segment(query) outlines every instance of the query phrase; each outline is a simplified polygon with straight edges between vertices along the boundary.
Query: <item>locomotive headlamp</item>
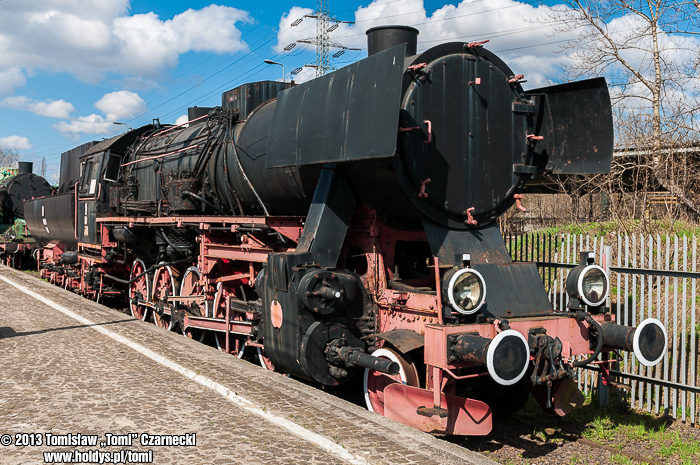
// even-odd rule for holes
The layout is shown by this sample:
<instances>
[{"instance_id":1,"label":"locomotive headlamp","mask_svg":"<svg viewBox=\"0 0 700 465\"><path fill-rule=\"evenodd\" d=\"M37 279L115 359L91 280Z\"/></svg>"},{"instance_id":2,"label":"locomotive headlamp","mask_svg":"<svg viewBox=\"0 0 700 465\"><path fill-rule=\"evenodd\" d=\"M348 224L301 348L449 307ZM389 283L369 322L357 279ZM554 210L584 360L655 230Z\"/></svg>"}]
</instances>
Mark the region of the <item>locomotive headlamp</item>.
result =
<instances>
[{"instance_id":1,"label":"locomotive headlamp","mask_svg":"<svg viewBox=\"0 0 700 465\"><path fill-rule=\"evenodd\" d=\"M446 276L446 280L449 279L446 289L447 298L452 308L458 312L467 315L475 313L482 306L485 301L486 289L485 281L482 275L477 271L471 268L462 268L451 274Z\"/></svg>"},{"instance_id":2,"label":"locomotive headlamp","mask_svg":"<svg viewBox=\"0 0 700 465\"><path fill-rule=\"evenodd\" d=\"M566 289L570 297L579 299L584 304L595 307L603 304L607 296L608 288L608 277L604 269L597 265L591 264L586 265L580 264L571 270L567 278L566 285Z\"/></svg>"}]
</instances>

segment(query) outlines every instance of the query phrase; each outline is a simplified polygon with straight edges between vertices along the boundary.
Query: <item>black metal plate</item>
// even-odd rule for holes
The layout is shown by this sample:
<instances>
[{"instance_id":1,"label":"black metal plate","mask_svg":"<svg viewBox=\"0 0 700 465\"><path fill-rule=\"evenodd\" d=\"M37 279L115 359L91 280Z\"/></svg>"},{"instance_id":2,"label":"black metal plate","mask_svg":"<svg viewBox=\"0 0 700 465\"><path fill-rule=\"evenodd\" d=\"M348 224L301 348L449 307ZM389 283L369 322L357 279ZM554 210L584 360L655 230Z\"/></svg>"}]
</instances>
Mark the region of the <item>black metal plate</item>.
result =
<instances>
[{"instance_id":1,"label":"black metal plate","mask_svg":"<svg viewBox=\"0 0 700 465\"><path fill-rule=\"evenodd\" d=\"M540 122L541 126L537 133L545 138L535 144L535 152L548 160L544 171L556 174L585 174L606 173L610 170L614 144L612 110L607 85L604 78L592 79L527 91L526 95L543 97Z\"/></svg>"},{"instance_id":2,"label":"black metal plate","mask_svg":"<svg viewBox=\"0 0 700 465\"><path fill-rule=\"evenodd\" d=\"M405 43L401 45L369 57L330 74L281 92L278 97L267 144L267 168L390 157L395 154L405 50Z\"/></svg>"},{"instance_id":3,"label":"black metal plate","mask_svg":"<svg viewBox=\"0 0 700 465\"><path fill-rule=\"evenodd\" d=\"M528 316L538 316L551 314L552 307L535 263L521 262L504 264L475 264L473 268L481 273L486 283L486 302L481 311L484 315L505 318Z\"/></svg>"},{"instance_id":4,"label":"black metal plate","mask_svg":"<svg viewBox=\"0 0 700 465\"><path fill-rule=\"evenodd\" d=\"M222 105L224 109L230 109L239 112L239 119L246 119L254 109L264 102L275 98L282 90L290 88L292 84L288 82L266 81L259 81L261 82L247 83L223 93L222 98Z\"/></svg>"},{"instance_id":5,"label":"black metal plate","mask_svg":"<svg viewBox=\"0 0 700 465\"><path fill-rule=\"evenodd\" d=\"M60 194L68 192L74 189L74 184L78 181L79 173L79 158L99 142L96 141L92 141L79 146L61 154L60 173L60 182L58 192Z\"/></svg>"},{"instance_id":6,"label":"black metal plate","mask_svg":"<svg viewBox=\"0 0 700 465\"><path fill-rule=\"evenodd\" d=\"M78 245L75 236L74 209L75 209L73 192L66 193L25 202L25 220L28 228L35 240L42 246L51 243L59 243L66 244L69 249L73 250Z\"/></svg>"},{"instance_id":7,"label":"black metal plate","mask_svg":"<svg viewBox=\"0 0 700 465\"><path fill-rule=\"evenodd\" d=\"M508 66L492 53L481 47L464 50L464 43L450 43L431 48L414 59L413 63L427 63L412 82L403 81L406 88L402 103L400 127L421 129L400 133L399 138L399 158L402 166L396 168L404 189L419 210L435 221L456 228L463 228L467 209L481 223L488 222L509 208L518 185L529 176L527 170L530 164L527 154L528 114L520 112L526 101L520 98L520 86L509 82L514 73ZM429 178L425 191L428 196L420 197L414 195ZM514 170L514 165L523 166L520 172ZM431 127L429 136L427 120Z\"/></svg>"}]
</instances>

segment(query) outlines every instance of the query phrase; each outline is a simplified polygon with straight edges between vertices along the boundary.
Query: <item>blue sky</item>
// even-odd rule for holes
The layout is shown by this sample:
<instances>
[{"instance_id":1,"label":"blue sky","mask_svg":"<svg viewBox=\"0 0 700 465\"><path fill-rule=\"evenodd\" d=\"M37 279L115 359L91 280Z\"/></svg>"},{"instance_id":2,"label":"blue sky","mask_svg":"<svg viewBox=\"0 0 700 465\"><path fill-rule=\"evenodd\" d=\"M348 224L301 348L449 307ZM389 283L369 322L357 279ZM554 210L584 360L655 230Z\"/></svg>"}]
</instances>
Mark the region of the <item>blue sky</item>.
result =
<instances>
[{"instance_id":1,"label":"blue sky","mask_svg":"<svg viewBox=\"0 0 700 465\"><path fill-rule=\"evenodd\" d=\"M291 70L315 61L314 47L302 44L285 53L284 47L296 40L315 36L315 21L307 18L294 28L290 23L315 9L316 1L249 1L213 3L209 1L85 0L0 0L0 146L18 151L22 160L34 161L36 170L42 157L47 157L49 182L55 182L61 153L89 140L102 140L126 129L115 120L136 128L158 117L162 123L173 123L184 115L188 106L214 106L220 104L220 93L244 82L282 78L282 67L262 63L267 58L283 63L289 80ZM500 54L516 73L524 74L532 87L562 80L561 65L567 57L555 52L564 37L551 37L551 27L533 22L545 8L535 1L493 0L467 0L457 3L429 0L377 0L364 2L329 0L329 10L340 20L357 21L357 26L342 25L331 34L332 39L351 47L364 48L359 52L348 52L335 61L338 67L366 56L364 32L368 27L384 24L408 24L420 29L419 51L452 38L463 42L491 38L488 48ZM307 68L295 78L303 80L313 77L313 69Z\"/></svg>"}]
</instances>

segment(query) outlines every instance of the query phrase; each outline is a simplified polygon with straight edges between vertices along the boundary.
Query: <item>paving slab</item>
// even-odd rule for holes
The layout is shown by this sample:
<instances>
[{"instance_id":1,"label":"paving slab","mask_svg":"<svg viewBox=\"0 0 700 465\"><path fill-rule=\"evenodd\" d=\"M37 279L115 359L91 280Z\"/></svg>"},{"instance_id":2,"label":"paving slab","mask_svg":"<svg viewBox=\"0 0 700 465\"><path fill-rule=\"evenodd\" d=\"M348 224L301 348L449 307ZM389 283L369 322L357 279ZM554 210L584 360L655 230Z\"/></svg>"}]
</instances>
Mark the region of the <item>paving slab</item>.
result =
<instances>
[{"instance_id":1,"label":"paving slab","mask_svg":"<svg viewBox=\"0 0 700 465\"><path fill-rule=\"evenodd\" d=\"M321 390L225 354L216 349L159 328L46 283L30 275L0 265L0 463L15 464L57 463L258 464L281 463L327 464L342 463L401 464L495 464L486 457L375 414ZM50 455L55 451L71 455Z\"/></svg>"}]
</instances>

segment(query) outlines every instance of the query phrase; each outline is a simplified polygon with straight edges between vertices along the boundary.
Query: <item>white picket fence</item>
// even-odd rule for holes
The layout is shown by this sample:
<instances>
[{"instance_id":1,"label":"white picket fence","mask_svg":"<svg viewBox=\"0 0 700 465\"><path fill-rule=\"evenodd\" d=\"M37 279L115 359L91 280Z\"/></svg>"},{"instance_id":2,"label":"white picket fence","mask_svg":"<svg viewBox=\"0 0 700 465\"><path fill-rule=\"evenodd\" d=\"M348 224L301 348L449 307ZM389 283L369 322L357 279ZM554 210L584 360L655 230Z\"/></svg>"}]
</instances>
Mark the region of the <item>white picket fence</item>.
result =
<instances>
[{"instance_id":1,"label":"white picket fence","mask_svg":"<svg viewBox=\"0 0 700 465\"><path fill-rule=\"evenodd\" d=\"M700 315L696 314L700 297L697 293L698 268L697 237L633 235L619 236L607 242L597 236L536 234L506 235L506 242L514 261L536 261L555 310L564 310L569 302L564 287L569 268L579 263L579 251L595 251L597 263L609 270L611 289L608 303L616 314L617 323L634 326L650 316L663 322L668 330L669 342L668 352L660 364L650 369L639 364L633 354L623 353L611 370L627 389L631 406L654 413L667 412L674 417L694 424L698 423L700 385L699 354ZM598 384L598 372L585 369L579 371L579 386L586 394Z\"/></svg>"}]
</instances>

